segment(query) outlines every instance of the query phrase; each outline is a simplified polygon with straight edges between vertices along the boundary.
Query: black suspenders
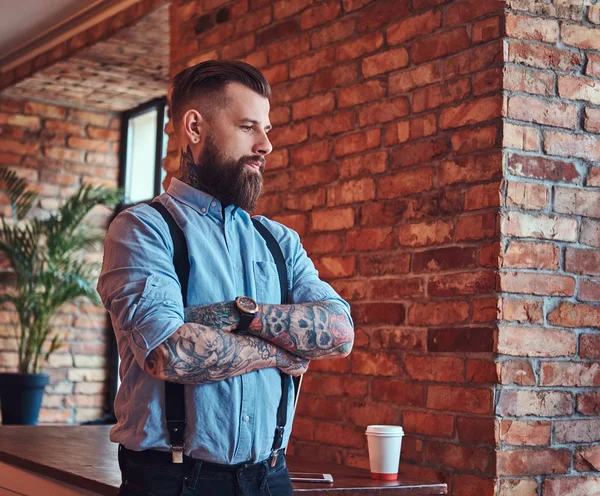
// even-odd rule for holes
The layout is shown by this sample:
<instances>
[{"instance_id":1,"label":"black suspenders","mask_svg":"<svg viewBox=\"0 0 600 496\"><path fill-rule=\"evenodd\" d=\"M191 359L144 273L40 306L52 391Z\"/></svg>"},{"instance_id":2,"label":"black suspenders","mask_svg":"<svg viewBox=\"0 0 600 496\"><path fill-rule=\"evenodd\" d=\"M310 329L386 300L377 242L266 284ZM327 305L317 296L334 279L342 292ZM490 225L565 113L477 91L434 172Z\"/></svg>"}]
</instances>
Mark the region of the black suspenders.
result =
<instances>
[{"instance_id":1,"label":"black suspenders","mask_svg":"<svg viewBox=\"0 0 600 496\"><path fill-rule=\"evenodd\" d=\"M184 385L176 383L165 381L165 403L166 419L170 440L173 463L183 463L184 435L186 422L185 417L185 392ZM184 234L166 208L160 203L156 201L148 204L159 212L167 224L174 244L173 262L181 287L184 308L187 306L187 293L190 268L187 245ZM288 276L285 258L277 241L270 231L256 219L252 219L255 228L264 239L272 255L277 267L279 278L282 304L288 304ZM277 423L271 453L271 465L274 466L283 441L284 432L287 416L288 399L287 394L291 377L287 374L281 373L281 379L282 393L277 412Z\"/></svg>"}]
</instances>

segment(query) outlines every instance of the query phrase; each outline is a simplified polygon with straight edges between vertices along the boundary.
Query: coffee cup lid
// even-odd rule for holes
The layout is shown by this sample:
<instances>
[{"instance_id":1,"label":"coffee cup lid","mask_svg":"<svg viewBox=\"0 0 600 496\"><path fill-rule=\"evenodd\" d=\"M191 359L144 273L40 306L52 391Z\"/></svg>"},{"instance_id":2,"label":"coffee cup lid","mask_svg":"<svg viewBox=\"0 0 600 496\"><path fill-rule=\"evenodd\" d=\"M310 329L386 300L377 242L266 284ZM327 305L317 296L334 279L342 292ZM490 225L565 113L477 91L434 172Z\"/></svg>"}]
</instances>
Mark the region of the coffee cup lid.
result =
<instances>
[{"instance_id":1,"label":"coffee cup lid","mask_svg":"<svg viewBox=\"0 0 600 496\"><path fill-rule=\"evenodd\" d=\"M371 435L389 436L393 436L404 435L403 429L401 426L383 425L371 425L366 428L366 434Z\"/></svg>"}]
</instances>

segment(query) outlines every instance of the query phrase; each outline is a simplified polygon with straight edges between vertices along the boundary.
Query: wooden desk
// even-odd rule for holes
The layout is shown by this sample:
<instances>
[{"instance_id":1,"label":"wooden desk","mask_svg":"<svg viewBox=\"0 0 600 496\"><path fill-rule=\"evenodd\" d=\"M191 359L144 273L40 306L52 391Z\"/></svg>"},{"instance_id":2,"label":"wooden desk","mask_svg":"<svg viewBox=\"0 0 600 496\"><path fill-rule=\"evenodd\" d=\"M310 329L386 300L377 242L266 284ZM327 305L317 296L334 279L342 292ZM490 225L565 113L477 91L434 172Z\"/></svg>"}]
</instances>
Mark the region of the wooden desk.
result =
<instances>
[{"instance_id":1,"label":"wooden desk","mask_svg":"<svg viewBox=\"0 0 600 496\"><path fill-rule=\"evenodd\" d=\"M15 495L12 491L19 490L19 494L53 496L90 496L95 495L116 496L121 481L117 458L117 445L109 441L109 426L4 426L0 428L0 496ZM446 484L407 480L388 482L371 480L368 471L330 464L316 464L288 456L288 464L292 472L320 472L331 473L335 479L333 484L294 483L294 493L304 496L370 496L433 495L447 494Z\"/></svg>"}]
</instances>

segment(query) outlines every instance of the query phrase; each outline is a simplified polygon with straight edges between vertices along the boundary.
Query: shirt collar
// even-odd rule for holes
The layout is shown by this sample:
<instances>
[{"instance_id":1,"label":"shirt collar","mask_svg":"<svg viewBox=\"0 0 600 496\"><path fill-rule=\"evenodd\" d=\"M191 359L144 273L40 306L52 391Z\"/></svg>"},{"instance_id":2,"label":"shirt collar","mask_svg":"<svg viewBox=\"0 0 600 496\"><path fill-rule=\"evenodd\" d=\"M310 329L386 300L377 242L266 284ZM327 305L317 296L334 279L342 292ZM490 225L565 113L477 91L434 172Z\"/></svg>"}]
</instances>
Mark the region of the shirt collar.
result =
<instances>
[{"instance_id":1,"label":"shirt collar","mask_svg":"<svg viewBox=\"0 0 600 496\"><path fill-rule=\"evenodd\" d=\"M177 178L172 178L167 193L174 198L186 204L198 212L202 216L209 214L214 217L223 218L223 212L221 202L214 197L204 192L190 186ZM234 217L236 213L245 211L233 205L229 205L224 212L230 212Z\"/></svg>"}]
</instances>

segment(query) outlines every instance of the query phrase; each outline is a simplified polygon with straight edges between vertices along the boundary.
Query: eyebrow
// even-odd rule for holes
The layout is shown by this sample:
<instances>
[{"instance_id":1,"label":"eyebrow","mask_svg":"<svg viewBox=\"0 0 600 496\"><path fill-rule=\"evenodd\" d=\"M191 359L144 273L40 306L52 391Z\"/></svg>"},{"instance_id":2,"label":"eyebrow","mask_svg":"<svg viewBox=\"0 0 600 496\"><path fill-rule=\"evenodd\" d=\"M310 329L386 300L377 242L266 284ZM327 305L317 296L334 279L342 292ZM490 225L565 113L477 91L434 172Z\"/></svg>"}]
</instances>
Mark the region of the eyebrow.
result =
<instances>
[{"instance_id":1,"label":"eyebrow","mask_svg":"<svg viewBox=\"0 0 600 496\"><path fill-rule=\"evenodd\" d=\"M257 125L261 124L257 121L252 119L246 118L241 119L242 122L249 122L253 124L253 125ZM265 126L265 128L263 129L267 130L267 131L272 129L272 125L268 124L270 125Z\"/></svg>"}]
</instances>

